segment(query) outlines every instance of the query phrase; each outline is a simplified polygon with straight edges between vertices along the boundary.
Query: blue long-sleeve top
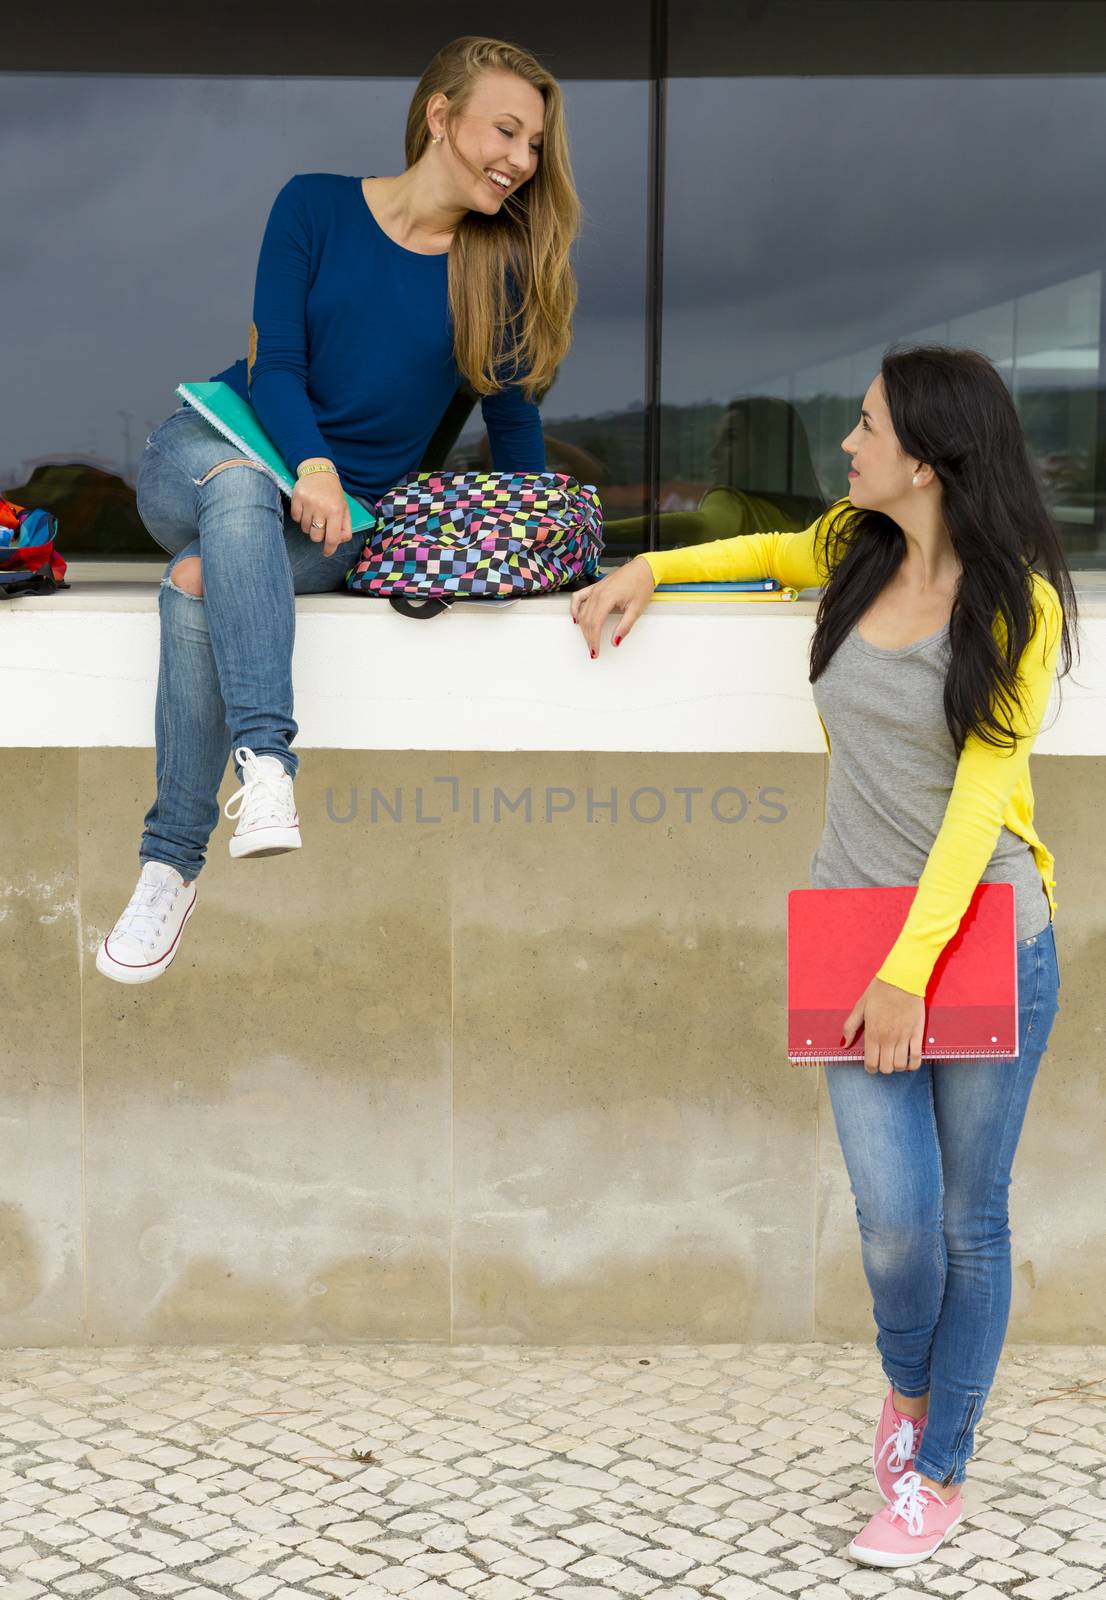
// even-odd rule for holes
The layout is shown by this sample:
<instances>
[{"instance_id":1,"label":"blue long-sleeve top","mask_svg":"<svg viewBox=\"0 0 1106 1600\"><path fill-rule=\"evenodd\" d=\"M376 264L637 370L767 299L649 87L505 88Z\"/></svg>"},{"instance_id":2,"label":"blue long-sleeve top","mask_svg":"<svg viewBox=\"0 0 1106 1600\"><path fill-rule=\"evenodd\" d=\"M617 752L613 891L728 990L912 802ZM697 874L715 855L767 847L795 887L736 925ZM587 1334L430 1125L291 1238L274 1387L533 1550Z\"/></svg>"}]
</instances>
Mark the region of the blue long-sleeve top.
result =
<instances>
[{"instance_id":1,"label":"blue long-sleeve top","mask_svg":"<svg viewBox=\"0 0 1106 1600\"><path fill-rule=\"evenodd\" d=\"M252 364L243 359L215 376L248 400L292 471L313 456L332 459L347 492L372 500L417 471L427 445L459 385L448 296L448 255L423 255L400 246L382 230L366 203L360 177L310 173L292 178L276 197L262 241L255 289ZM481 401L496 471L545 471L545 454L539 411L514 382Z\"/></svg>"}]
</instances>

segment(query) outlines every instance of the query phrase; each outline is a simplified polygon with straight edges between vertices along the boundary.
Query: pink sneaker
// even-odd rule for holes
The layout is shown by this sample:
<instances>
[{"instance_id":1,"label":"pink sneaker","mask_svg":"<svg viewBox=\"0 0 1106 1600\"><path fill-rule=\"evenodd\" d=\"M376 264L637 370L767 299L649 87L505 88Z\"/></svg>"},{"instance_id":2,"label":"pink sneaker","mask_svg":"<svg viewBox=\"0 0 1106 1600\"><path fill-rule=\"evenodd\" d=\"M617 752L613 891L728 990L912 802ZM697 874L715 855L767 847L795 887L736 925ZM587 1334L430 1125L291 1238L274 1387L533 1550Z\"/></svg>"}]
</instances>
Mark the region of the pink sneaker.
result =
<instances>
[{"instance_id":1,"label":"pink sneaker","mask_svg":"<svg viewBox=\"0 0 1106 1600\"><path fill-rule=\"evenodd\" d=\"M883 1507L847 1548L847 1554L860 1563L874 1567L895 1568L920 1563L933 1555L963 1519L963 1501L959 1491L948 1503L923 1484L918 1472L907 1472L893 1486L895 1499Z\"/></svg>"},{"instance_id":2,"label":"pink sneaker","mask_svg":"<svg viewBox=\"0 0 1106 1600\"><path fill-rule=\"evenodd\" d=\"M925 1417L916 1421L897 1412L892 1403L893 1389L889 1389L876 1430L873 1451L873 1468L877 1486L883 1499L889 1502L893 1497L893 1486L896 1480L912 1469L926 1423Z\"/></svg>"}]
</instances>

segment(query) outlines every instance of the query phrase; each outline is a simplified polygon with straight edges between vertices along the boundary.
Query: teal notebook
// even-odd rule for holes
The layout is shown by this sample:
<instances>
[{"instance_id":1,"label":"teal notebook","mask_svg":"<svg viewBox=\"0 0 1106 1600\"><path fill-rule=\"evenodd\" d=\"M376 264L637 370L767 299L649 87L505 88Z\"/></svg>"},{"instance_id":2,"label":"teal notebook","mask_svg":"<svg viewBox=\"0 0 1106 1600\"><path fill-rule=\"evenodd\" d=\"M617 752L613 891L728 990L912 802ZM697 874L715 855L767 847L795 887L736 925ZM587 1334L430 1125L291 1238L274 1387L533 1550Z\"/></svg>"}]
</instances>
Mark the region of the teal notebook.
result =
<instances>
[{"instance_id":1,"label":"teal notebook","mask_svg":"<svg viewBox=\"0 0 1106 1600\"><path fill-rule=\"evenodd\" d=\"M184 382L177 386L177 393L240 451L270 474L287 497L291 498L296 480L263 427L252 407L228 385L221 382ZM353 534L366 535L375 525L374 514L347 494Z\"/></svg>"}]
</instances>

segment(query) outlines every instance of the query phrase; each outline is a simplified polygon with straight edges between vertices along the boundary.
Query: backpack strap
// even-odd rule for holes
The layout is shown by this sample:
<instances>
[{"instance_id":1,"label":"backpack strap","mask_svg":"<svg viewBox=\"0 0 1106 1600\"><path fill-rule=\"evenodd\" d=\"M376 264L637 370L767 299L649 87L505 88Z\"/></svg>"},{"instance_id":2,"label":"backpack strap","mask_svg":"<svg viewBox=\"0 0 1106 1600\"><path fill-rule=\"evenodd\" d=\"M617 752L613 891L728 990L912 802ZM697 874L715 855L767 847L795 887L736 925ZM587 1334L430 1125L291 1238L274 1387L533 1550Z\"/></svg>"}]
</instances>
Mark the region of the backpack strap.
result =
<instances>
[{"instance_id":1,"label":"backpack strap","mask_svg":"<svg viewBox=\"0 0 1106 1600\"><path fill-rule=\"evenodd\" d=\"M392 607L401 614L416 620L428 620L450 609L453 597L438 597L419 599L400 594L393 594L388 597Z\"/></svg>"},{"instance_id":2,"label":"backpack strap","mask_svg":"<svg viewBox=\"0 0 1106 1600\"><path fill-rule=\"evenodd\" d=\"M49 595L70 587L69 583L55 578L46 566L37 572L28 574L12 584L0 580L0 599L10 599L28 595Z\"/></svg>"}]
</instances>

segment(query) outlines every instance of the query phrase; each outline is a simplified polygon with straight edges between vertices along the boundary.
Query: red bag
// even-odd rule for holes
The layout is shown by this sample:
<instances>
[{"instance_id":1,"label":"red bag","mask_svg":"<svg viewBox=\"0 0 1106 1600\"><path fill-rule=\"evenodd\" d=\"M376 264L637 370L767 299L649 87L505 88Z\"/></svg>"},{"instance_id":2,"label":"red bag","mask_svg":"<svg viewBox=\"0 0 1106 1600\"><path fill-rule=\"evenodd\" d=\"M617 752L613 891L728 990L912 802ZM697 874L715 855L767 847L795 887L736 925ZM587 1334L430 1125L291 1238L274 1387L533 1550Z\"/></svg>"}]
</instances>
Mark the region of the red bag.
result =
<instances>
[{"instance_id":1,"label":"red bag","mask_svg":"<svg viewBox=\"0 0 1106 1600\"><path fill-rule=\"evenodd\" d=\"M53 515L42 509L26 509L0 497L0 598L9 598L19 594L50 593L69 586L64 580L68 565L55 547L57 521Z\"/></svg>"}]
</instances>

